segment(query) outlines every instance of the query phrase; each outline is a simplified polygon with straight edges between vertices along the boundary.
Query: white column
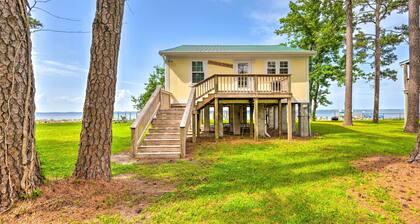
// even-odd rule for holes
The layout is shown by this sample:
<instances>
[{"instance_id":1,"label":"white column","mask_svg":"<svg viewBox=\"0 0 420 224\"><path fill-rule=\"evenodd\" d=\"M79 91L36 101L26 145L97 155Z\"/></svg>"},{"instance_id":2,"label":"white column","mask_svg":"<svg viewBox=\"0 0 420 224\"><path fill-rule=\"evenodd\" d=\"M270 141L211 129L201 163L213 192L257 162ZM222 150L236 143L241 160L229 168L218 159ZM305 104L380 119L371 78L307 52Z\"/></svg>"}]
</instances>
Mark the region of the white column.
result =
<instances>
[{"instance_id":1,"label":"white column","mask_svg":"<svg viewBox=\"0 0 420 224\"><path fill-rule=\"evenodd\" d=\"M281 130L283 134L287 133L287 104L281 104L282 109L281 110L282 113L281 118L282 122L281 120Z\"/></svg>"},{"instance_id":2,"label":"white column","mask_svg":"<svg viewBox=\"0 0 420 224\"><path fill-rule=\"evenodd\" d=\"M309 137L310 135L310 129L309 109L309 105L305 103L301 103L303 104L298 104L299 108L299 135L302 137Z\"/></svg>"},{"instance_id":3,"label":"white column","mask_svg":"<svg viewBox=\"0 0 420 224\"><path fill-rule=\"evenodd\" d=\"M266 114L265 105L263 104L259 104L258 109L258 133L260 137L265 137L265 132L266 118Z\"/></svg>"},{"instance_id":4,"label":"white column","mask_svg":"<svg viewBox=\"0 0 420 224\"><path fill-rule=\"evenodd\" d=\"M204 130L202 131L207 132L211 131L210 130L210 106L206 106L203 110L204 110L203 114L204 118L203 121L204 119Z\"/></svg>"},{"instance_id":5,"label":"white column","mask_svg":"<svg viewBox=\"0 0 420 224\"><path fill-rule=\"evenodd\" d=\"M223 137L224 128L223 125L223 105L219 104L218 113L219 117L218 115L219 120L218 121L219 127L218 131L219 129L219 137Z\"/></svg>"},{"instance_id":6,"label":"white column","mask_svg":"<svg viewBox=\"0 0 420 224\"><path fill-rule=\"evenodd\" d=\"M240 135L240 122L241 124L240 118L241 116L240 105L236 104L231 107L233 109L232 113L233 117L232 116L233 134L236 135Z\"/></svg>"}]
</instances>

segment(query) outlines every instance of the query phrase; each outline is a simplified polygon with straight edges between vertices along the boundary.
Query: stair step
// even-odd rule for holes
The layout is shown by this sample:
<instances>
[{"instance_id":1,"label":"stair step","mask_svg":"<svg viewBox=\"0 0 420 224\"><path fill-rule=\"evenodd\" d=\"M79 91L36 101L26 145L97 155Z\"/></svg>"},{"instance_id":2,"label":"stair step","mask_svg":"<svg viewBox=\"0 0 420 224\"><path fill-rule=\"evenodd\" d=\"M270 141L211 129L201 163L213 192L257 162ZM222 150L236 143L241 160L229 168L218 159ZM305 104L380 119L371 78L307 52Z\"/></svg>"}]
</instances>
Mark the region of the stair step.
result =
<instances>
[{"instance_id":1,"label":"stair step","mask_svg":"<svg viewBox=\"0 0 420 224\"><path fill-rule=\"evenodd\" d=\"M137 152L136 157L143 159L178 159L181 157L181 153L179 152L144 152L142 153L138 153Z\"/></svg>"},{"instance_id":2,"label":"stair step","mask_svg":"<svg viewBox=\"0 0 420 224\"><path fill-rule=\"evenodd\" d=\"M157 115L158 118L160 116L165 117L182 117L184 113L185 112L181 111L179 112L162 112L164 113L159 112Z\"/></svg>"},{"instance_id":3,"label":"stair step","mask_svg":"<svg viewBox=\"0 0 420 224\"><path fill-rule=\"evenodd\" d=\"M167 110L159 110L160 113L180 113L186 110L184 109L169 109Z\"/></svg>"},{"instance_id":4,"label":"stair step","mask_svg":"<svg viewBox=\"0 0 420 224\"><path fill-rule=\"evenodd\" d=\"M149 133L146 137L146 139L179 139L180 135L178 130L177 132L170 132L154 133Z\"/></svg>"},{"instance_id":5,"label":"stair step","mask_svg":"<svg viewBox=\"0 0 420 224\"><path fill-rule=\"evenodd\" d=\"M186 104L182 103L173 103L172 105L171 103L171 108L180 108L178 107L185 108L186 106Z\"/></svg>"},{"instance_id":6,"label":"stair step","mask_svg":"<svg viewBox=\"0 0 420 224\"><path fill-rule=\"evenodd\" d=\"M180 114L158 114L157 117L160 118L176 118L181 119L183 115L183 113L178 113Z\"/></svg>"},{"instance_id":7,"label":"stair step","mask_svg":"<svg viewBox=\"0 0 420 224\"><path fill-rule=\"evenodd\" d=\"M182 118L183 114L184 113L158 113L157 117L171 117L169 118L175 117L175 118L177 117Z\"/></svg>"},{"instance_id":8,"label":"stair step","mask_svg":"<svg viewBox=\"0 0 420 224\"><path fill-rule=\"evenodd\" d=\"M164 125L175 124L179 126L180 122L180 120L169 120L155 119L157 120L153 120L152 125L158 125L160 124Z\"/></svg>"},{"instance_id":9,"label":"stair step","mask_svg":"<svg viewBox=\"0 0 420 224\"><path fill-rule=\"evenodd\" d=\"M148 138L144 139L144 145L179 145L180 143L180 139L148 139L147 139Z\"/></svg>"},{"instance_id":10,"label":"stair step","mask_svg":"<svg viewBox=\"0 0 420 224\"><path fill-rule=\"evenodd\" d=\"M177 124L167 124L157 123L159 124L154 123L153 125L152 123L152 126L159 129L166 128L170 128L175 129L175 128L179 129L179 123Z\"/></svg>"},{"instance_id":11,"label":"stair step","mask_svg":"<svg viewBox=\"0 0 420 224\"><path fill-rule=\"evenodd\" d=\"M175 133L173 134L178 133L178 134L180 133L179 126L178 127L174 127L160 128L154 128L156 127L149 129L149 133L152 134L158 134L171 133Z\"/></svg>"},{"instance_id":12,"label":"stair step","mask_svg":"<svg viewBox=\"0 0 420 224\"><path fill-rule=\"evenodd\" d=\"M139 151L142 152L180 152L180 145L143 145L139 147Z\"/></svg>"}]
</instances>

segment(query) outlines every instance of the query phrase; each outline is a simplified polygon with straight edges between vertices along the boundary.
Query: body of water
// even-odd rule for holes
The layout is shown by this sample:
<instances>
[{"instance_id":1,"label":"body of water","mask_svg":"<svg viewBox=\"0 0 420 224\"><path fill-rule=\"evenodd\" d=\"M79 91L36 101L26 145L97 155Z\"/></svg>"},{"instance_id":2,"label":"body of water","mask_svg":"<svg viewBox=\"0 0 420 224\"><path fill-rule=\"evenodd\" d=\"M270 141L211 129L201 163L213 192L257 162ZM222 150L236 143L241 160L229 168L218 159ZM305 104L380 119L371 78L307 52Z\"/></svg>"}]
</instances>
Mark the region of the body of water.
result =
<instances>
[{"instance_id":1,"label":"body of water","mask_svg":"<svg viewBox=\"0 0 420 224\"><path fill-rule=\"evenodd\" d=\"M82 112L36 112L36 120L46 121L51 120L82 120ZM404 109L381 109L380 112L380 119L404 119ZM337 116L338 117L342 117L344 112L339 110L317 110L317 118L321 120L329 120L333 117ZM117 121L126 120L135 120L137 116L137 112L133 111L119 111L114 113L113 119ZM373 110L353 110L353 116L357 119L367 119L372 118Z\"/></svg>"},{"instance_id":2,"label":"body of water","mask_svg":"<svg viewBox=\"0 0 420 224\"><path fill-rule=\"evenodd\" d=\"M76 121L78 120L82 120L83 113L81 112L38 112L35 114L36 120L44 121L53 120L72 120ZM114 112L114 114L113 119L117 121L128 120L135 120L137 116L137 112L133 111L117 111L119 112Z\"/></svg>"},{"instance_id":3,"label":"body of water","mask_svg":"<svg viewBox=\"0 0 420 224\"><path fill-rule=\"evenodd\" d=\"M402 109L382 109L379 111L379 115L380 119L404 119L404 110ZM320 120L329 120L333 117L337 117L342 118L344 115L344 110L318 110L317 113L317 118ZM357 109L358 110L353 110L353 117L356 119L368 119L372 118L373 114L373 110L369 110Z\"/></svg>"}]
</instances>

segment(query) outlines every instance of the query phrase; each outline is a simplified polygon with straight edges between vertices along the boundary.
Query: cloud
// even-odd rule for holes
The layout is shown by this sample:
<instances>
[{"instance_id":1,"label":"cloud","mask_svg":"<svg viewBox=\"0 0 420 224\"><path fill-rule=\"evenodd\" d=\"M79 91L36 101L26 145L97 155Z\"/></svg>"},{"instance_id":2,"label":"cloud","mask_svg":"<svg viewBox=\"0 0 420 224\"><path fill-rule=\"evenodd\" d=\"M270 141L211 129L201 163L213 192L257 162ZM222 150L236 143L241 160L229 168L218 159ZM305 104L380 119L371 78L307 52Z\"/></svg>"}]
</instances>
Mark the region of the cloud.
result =
<instances>
[{"instance_id":1,"label":"cloud","mask_svg":"<svg viewBox=\"0 0 420 224\"><path fill-rule=\"evenodd\" d=\"M131 85L138 86L143 86L141 83L137 82L130 81L120 80L122 81L117 81L118 83Z\"/></svg>"},{"instance_id":2,"label":"cloud","mask_svg":"<svg viewBox=\"0 0 420 224\"><path fill-rule=\"evenodd\" d=\"M35 104L38 105L39 105L42 100L43 100L44 96L44 94L39 92L36 92L35 95Z\"/></svg>"},{"instance_id":3,"label":"cloud","mask_svg":"<svg viewBox=\"0 0 420 224\"><path fill-rule=\"evenodd\" d=\"M248 16L253 21L253 25L251 28L251 34L260 38L262 44L278 44L285 41L284 37L279 36L273 32L278 28L279 24L278 20L286 14L288 10L288 1L267 0L266 4L261 4L263 7L252 9Z\"/></svg>"},{"instance_id":4,"label":"cloud","mask_svg":"<svg viewBox=\"0 0 420 224\"><path fill-rule=\"evenodd\" d=\"M34 64L35 74L38 75L50 75L54 76L75 77L82 77L87 75L88 71L89 70L76 65L70 64L68 64L52 60L35 60Z\"/></svg>"},{"instance_id":5,"label":"cloud","mask_svg":"<svg viewBox=\"0 0 420 224\"><path fill-rule=\"evenodd\" d=\"M118 89L116 93L115 102L115 111L129 111L133 110L133 108L131 100L131 96L134 95L130 90L126 89Z\"/></svg>"},{"instance_id":6,"label":"cloud","mask_svg":"<svg viewBox=\"0 0 420 224\"><path fill-rule=\"evenodd\" d=\"M55 97L51 99L54 102L68 103L73 104L77 103L78 104L82 104L84 98L79 96L77 97L61 96L59 97Z\"/></svg>"}]
</instances>

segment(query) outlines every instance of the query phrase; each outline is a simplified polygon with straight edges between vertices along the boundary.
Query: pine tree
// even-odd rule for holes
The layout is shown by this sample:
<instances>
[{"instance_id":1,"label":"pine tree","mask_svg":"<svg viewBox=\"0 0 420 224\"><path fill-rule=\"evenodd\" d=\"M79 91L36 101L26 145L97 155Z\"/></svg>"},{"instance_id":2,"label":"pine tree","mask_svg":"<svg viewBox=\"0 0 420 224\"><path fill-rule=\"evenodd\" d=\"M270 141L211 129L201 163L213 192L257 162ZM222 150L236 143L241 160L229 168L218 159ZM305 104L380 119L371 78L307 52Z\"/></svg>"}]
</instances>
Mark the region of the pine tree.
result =
<instances>
[{"instance_id":1,"label":"pine tree","mask_svg":"<svg viewBox=\"0 0 420 224\"><path fill-rule=\"evenodd\" d=\"M418 10L415 10L413 5L418 4L418 0L414 1L410 1L409 21L410 21L409 29L410 51L410 70L409 79L407 87L407 97L408 103L406 123L404 130L405 132L414 133L418 132L419 124L419 91L420 73L418 61L420 56L419 53L420 49L418 44L420 40L420 33L418 29L418 25L419 15Z\"/></svg>"},{"instance_id":2,"label":"pine tree","mask_svg":"<svg viewBox=\"0 0 420 224\"><path fill-rule=\"evenodd\" d=\"M37 153L35 149L35 106L34 101L35 89L34 76L31 55L30 23L28 19L27 9L25 0L1 0L0 3L0 77L1 88L0 95L0 138L0 212L7 210L20 196L29 195L41 184L43 179L40 170L40 164Z\"/></svg>"},{"instance_id":3,"label":"pine tree","mask_svg":"<svg viewBox=\"0 0 420 224\"><path fill-rule=\"evenodd\" d=\"M366 57L374 59L371 65L374 71L369 77L369 79L374 80L374 98L373 119L374 124L379 122L379 109L380 87L380 81L384 78L390 79L395 81L397 78L397 71L389 68L388 66L394 63L398 59L396 54L394 53L396 46L404 41L404 32L398 32L404 29L403 25L390 30L382 27L383 21L394 12L403 12L406 8L407 4L407 0L359 0L360 8L358 22L364 24L374 24L374 34L369 34L360 30L356 35L357 42L356 47L365 53Z\"/></svg>"},{"instance_id":4,"label":"pine tree","mask_svg":"<svg viewBox=\"0 0 420 224\"><path fill-rule=\"evenodd\" d=\"M75 178L86 179L95 179L110 180L111 176L110 160L111 154L112 132L112 120L114 108L117 74L118 55L119 51L125 0L97 0L96 13L93 25L90 68L88 77L86 95L83 113L82 132L81 132L78 158L74 174Z\"/></svg>"},{"instance_id":5,"label":"pine tree","mask_svg":"<svg viewBox=\"0 0 420 224\"><path fill-rule=\"evenodd\" d=\"M352 97L353 75L353 5L352 0L346 0L345 4L346 6L346 54L345 89L345 105L344 120L343 125L348 126L352 126Z\"/></svg>"},{"instance_id":6,"label":"pine tree","mask_svg":"<svg viewBox=\"0 0 420 224\"><path fill-rule=\"evenodd\" d=\"M409 0L409 30L410 52L410 76L420 76L420 34L419 21L420 15L419 10L420 4L420 0ZM410 157L409 162L420 162L420 129L418 129L417 142L416 146ZM416 94L418 95L418 91Z\"/></svg>"}]
</instances>

